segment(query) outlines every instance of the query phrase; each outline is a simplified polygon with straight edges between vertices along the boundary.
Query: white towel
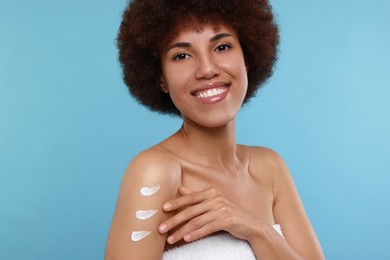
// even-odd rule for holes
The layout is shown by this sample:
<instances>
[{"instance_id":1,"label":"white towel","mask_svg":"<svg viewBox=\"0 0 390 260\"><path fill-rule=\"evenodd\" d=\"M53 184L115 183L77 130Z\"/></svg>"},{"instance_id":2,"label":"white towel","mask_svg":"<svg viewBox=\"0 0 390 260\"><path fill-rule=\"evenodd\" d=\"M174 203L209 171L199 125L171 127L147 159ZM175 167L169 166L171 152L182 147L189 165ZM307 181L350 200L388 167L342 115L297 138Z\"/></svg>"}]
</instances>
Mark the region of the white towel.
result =
<instances>
[{"instance_id":1,"label":"white towel","mask_svg":"<svg viewBox=\"0 0 390 260\"><path fill-rule=\"evenodd\" d=\"M162 259L165 260L232 260L256 260L253 252L248 242L237 238L227 233L223 233L217 235L204 238L164 252ZM274 225L275 230L282 236L280 225Z\"/></svg>"}]
</instances>

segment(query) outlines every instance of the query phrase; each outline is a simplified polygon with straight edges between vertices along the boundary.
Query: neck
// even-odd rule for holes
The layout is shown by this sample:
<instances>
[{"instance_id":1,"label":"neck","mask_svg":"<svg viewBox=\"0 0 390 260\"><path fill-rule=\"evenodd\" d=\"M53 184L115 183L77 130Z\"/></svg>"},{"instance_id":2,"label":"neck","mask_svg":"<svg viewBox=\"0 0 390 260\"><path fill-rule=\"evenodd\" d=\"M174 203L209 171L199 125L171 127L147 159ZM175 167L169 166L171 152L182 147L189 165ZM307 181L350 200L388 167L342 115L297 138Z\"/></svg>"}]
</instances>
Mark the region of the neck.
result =
<instances>
[{"instance_id":1,"label":"neck","mask_svg":"<svg viewBox=\"0 0 390 260\"><path fill-rule=\"evenodd\" d=\"M188 120L184 120L183 125L178 133L184 144L182 148L184 154L193 161L213 167L222 167L235 174L237 166L236 139L235 118L227 124L219 127L211 128L200 126Z\"/></svg>"}]
</instances>

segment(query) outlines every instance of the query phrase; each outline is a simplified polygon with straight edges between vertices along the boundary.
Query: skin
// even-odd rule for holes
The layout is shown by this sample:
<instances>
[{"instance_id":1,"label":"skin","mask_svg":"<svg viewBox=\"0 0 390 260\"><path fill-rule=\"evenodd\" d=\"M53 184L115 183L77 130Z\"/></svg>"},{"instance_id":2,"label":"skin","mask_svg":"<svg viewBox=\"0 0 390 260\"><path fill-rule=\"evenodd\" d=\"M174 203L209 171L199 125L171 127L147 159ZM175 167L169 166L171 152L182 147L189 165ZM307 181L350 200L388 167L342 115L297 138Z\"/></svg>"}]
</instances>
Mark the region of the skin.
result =
<instances>
[{"instance_id":1,"label":"skin","mask_svg":"<svg viewBox=\"0 0 390 260\"><path fill-rule=\"evenodd\" d=\"M320 245L308 219L288 169L278 154L268 148L244 146L236 144L235 119L244 99L247 87L246 67L241 47L235 30L226 24L221 24L218 31L211 25L207 25L200 31L184 30L161 51L162 66L161 89L168 94L182 114L183 124L180 130L162 142L138 155L130 164L124 175L113 220L108 238L105 259L161 259L163 252L172 247L222 232L228 232L238 238L247 240L257 259L324 259ZM194 95L194 90L211 85L228 86L227 96L219 102L210 104L201 103ZM146 221L137 220L133 215L137 210L159 208L157 214ZM156 195L146 198L139 195L140 187L160 185L161 189ZM152 234L138 242L131 242L129 237L133 230L149 230ZM276 223L281 224L285 240L272 227Z\"/></svg>"}]
</instances>

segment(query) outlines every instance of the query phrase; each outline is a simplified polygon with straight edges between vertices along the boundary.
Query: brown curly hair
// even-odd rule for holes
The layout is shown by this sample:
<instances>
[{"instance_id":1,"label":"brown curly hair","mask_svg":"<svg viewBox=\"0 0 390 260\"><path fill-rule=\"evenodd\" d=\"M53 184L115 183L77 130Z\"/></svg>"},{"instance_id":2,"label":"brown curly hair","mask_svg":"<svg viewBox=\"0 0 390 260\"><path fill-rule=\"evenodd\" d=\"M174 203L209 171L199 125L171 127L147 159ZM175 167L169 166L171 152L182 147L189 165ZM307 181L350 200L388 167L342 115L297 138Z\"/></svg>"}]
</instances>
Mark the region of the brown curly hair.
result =
<instances>
[{"instance_id":1,"label":"brown curly hair","mask_svg":"<svg viewBox=\"0 0 390 260\"><path fill-rule=\"evenodd\" d=\"M273 67L277 57L277 48L279 41L278 28L274 20L271 6L267 0L143 0L132 0L128 5L124 12L117 39L117 44L119 51L119 58L123 71L123 79L131 94L135 97L137 101L154 111L174 115L180 115L179 111L175 106L168 95L160 90L161 68L160 49L171 39L178 34L180 29L186 26L197 28L209 23L216 25L223 23L231 25L237 32L244 55L244 59L248 69L248 88L244 103L254 96L259 87L272 75Z\"/></svg>"}]
</instances>

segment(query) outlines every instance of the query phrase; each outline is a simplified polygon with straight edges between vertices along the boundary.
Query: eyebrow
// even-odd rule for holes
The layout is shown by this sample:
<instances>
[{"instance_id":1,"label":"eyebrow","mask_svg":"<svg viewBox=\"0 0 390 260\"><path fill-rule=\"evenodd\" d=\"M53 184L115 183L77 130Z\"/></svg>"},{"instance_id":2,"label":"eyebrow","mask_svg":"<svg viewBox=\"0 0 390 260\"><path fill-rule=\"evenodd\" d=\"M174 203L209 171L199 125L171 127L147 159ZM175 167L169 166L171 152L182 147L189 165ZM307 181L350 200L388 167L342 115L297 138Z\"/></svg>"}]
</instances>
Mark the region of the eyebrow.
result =
<instances>
[{"instance_id":1,"label":"eyebrow","mask_svg":"<svg viewBox=\"0 0 390 260\"><path fill-rule=\"evenodd\" d=\"M191 43L185 42L178 42L169 46L167 50L169 51L170 49L178 47L178 48L182 47L187 48L185 47L190 47L192 46ZM233 35L226 33L220 33L222 34L218 34L210 38L209 42L214 42L219 40L223 38L230 37Z\"/></svg>"},{"instance_id":2,"label":"eyebrow","mask_svg":"<svg viewBox=\"0 0 390 260\"><path fill-rule=\"evenodd\" d=\"M223 38L230 37L233 35L226 33L220 33L222 34L218 34L214 36L211 38L210 37L210 42L214 42Z\"/></svg>"}]
</instances>

